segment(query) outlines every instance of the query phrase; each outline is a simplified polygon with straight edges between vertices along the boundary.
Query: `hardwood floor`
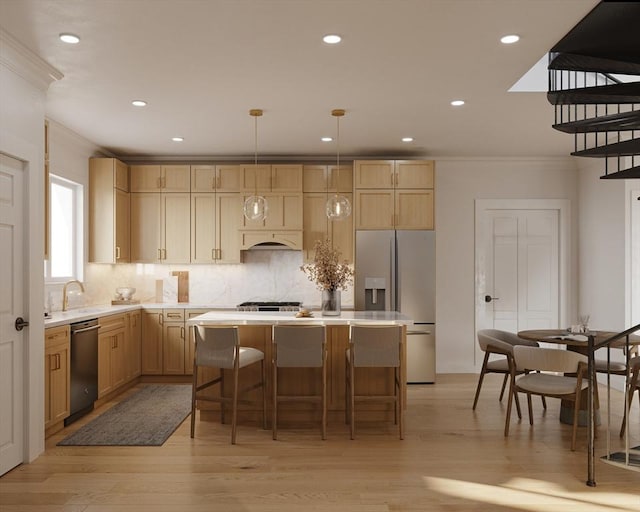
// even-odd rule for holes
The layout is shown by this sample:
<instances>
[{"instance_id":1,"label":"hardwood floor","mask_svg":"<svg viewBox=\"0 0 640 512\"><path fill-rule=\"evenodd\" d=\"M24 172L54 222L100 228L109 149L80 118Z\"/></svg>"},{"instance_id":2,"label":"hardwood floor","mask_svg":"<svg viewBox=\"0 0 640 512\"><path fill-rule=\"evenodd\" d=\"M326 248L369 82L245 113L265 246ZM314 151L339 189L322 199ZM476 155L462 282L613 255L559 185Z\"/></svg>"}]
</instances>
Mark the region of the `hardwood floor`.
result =
<instances>
[{"instance_id":1,"label":"hardwood floor","mask_svg":"<svg viewBox=\"0 0 640 512\"><path fill-rule=\"evenodd\" d=\"M175 512L243 512L258 511L277 512L498 511L515 510L538 511L640 511L640 474L596 461L596 488L586 487L586 432L580 427L576 453L569 450L571 427L558 422L559 401L549 399L545 415L539 400L534 400L534 427L529 426L525 411L521 423L514 417L509 438L502 437L506 405L497 401L501 376L487 375L476 412L471 410L477 375L440 375L436 385L409 387L405 440L399 441L394 424L358 424L355 441L350 440L347 426L341 422L330 422L327 441L320 440L319 428L293 429L280 425L278 442L271 439L271 432L248 425L239 425L237 446L229 444L229 425L197 421L195 440L190 439L188 418L162 447L56 447L57 442L112 404L107 405L47 440L45 453L31 464L22 465L0 479L0 510L4 512ZM617 435L620 426L622 393L613 392L611 441L614 451L623 447ZM631 446L640 444L640 418L637 404L631 412ZM597 458L605 453L607 435L601 426L596 448ZM606 403L602 404L601 415L606 423ZM605 402L605 388L601 388L601 402Z\"/></svg>"}]
</instances>

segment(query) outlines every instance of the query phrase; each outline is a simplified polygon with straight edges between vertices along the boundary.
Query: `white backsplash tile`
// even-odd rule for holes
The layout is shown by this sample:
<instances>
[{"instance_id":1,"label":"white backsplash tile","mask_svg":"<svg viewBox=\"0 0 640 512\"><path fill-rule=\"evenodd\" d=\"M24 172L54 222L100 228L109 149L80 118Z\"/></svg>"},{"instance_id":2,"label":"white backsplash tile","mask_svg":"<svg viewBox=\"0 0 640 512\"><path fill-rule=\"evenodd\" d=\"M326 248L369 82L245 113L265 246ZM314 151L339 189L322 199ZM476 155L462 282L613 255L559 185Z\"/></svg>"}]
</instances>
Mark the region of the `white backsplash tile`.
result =
<instances>
[{"instance_id":1,"label":"white backsplash tile","mask_svg":"<svg viewBox=\"0 0 640 512\"><path fill-rule=\"evenodd\" d=\"M232 307L244 301L302 301L306 307L319 307L321 293L300 269L302 262L302 253L298 251L278 250L245 251L242 264L220 265L179 265L123 264L116 265L88 264L85 270L85 288L89 304L106 304L115 297L115 288L125 286L136 287L134 298L144 302L156 302L156 280L163 280L163 299L169 303L177 302L177 278L170 274L177 270L189 272L189 302L220 307ZM353 308L353 287L342 292L342 307Z\"/></svg>"}]
</instances>

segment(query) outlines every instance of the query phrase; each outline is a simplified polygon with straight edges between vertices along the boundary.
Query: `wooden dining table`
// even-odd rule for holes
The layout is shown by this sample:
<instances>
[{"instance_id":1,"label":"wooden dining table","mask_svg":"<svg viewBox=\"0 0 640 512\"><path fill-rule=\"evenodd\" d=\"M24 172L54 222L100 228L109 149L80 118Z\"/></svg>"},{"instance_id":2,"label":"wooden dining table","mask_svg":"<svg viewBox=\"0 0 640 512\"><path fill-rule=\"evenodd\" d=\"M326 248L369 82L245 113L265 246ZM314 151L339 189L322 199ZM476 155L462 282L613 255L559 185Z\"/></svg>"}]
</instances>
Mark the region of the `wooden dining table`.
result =
<instances>
[{"instance_id":1,"label":"wooden dining table","mask_svg":"<svg viewBox=\"0 0 640 512\"><path fill-rule=\"evenodd\" d=\"M587 356L588 362L588 374L590 382L596 382L595 361L595 353L598 349L607 347L620 349L634 345L640 345L640 336L632 334L638 330L638 325L623 332L603 331L590 331L582 333L572 333L564 329L523 330L518 332L518 336L527 340L539 342L561 344L566 345L568 350L576 351ZM595 487L595 450L594 445L597 414L595 398L595 386L589 386L587 393L587 421L588 437L587 478L586 485Z\"/></svg>"}]
</instances>

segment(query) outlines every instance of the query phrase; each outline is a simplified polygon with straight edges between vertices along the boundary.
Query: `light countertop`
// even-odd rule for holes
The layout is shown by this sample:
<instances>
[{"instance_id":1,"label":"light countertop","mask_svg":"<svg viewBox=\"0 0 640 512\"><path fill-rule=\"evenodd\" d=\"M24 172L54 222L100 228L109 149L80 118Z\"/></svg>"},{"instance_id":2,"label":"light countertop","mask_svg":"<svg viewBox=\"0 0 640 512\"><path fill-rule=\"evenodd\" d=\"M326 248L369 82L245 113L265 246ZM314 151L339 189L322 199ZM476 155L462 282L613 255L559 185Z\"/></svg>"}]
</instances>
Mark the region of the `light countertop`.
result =
<instances>
[{"instance_id":1,"label":"light countertop","mask_svg":"<svg viewBox=\"0 0 640 512\"><path fill-rule=\"evenodd\" d=\"M216 325L223 324L246 325L270 325L282 323L293 323L339 325L348 325L356 323L377 324L386 324L391 323L401 325L413 325L413 320L401 313L386 311L344 311L338 316L322 316L320 311L313 312L314 317L305 317L297 318L294 312L248 312L226 311L211 311L190 319L187 324L194 325Z\"/></svg>"}]
</instances>

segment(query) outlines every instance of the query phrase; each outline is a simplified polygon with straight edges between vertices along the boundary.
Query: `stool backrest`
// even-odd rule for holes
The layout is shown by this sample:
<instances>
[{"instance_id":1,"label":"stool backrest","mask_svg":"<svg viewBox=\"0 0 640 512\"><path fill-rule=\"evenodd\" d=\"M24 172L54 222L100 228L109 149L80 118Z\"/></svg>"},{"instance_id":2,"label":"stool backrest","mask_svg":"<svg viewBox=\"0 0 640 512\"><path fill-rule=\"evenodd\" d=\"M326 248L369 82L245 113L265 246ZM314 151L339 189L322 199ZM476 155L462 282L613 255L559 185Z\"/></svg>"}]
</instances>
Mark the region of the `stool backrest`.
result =
<instances>
[{"instance_id":1,"label":"stool backrest","mask_svg":"<svg viewBox=\"0 0 640 512\"><path fill-rule=\"evenodd\" d=\"M398 325L352 325L351 330L351 350L353 350L354 367L396 367L400 366L400 346L402 338L402 327Z\"/></svg>"},{"instance_id":2,"label":"stool backrest","mask_svg":"<svg viewBox=\"0 0 640 512\"><path fill-rule=\"evenodd\" d=\"M195 358L197 366L206 366L218 368L233 369L238 343L238 330L237 326L217 326L216 327L195 325L195 332L196 343L195 350Z\"/></svg>"},{"instance_id":3,"label":"stool backrest","mask_svg":"<svg viewBox=\"0 0 640 512\"><path fill-rule=\"evenodd\" d=\"M517 346L514 349L514 357L518 370L536 370L552 372L567 373L576 372L580 362L587 363L587 356L572 351L552 348Z\"/></svg>"},{"instance_id":4,"label":"stool backrest","mask_svg":"<svg viewBox=\"0 0 640 512\"><path fill-rule=\"evenodd\" d=\"M526 340L517 336L515 333L494 329L484 329L477 332L478 341L481 349L486 352L488 345L501 349L506 352L512 353L514 346L518 345L531 346L535 347L539 346L537 342Z\"/></svg>"},{"instance_id":5,"label":"stool backrest","mask_svg":"<svg viewBox=\"0 0 640 512\"><path fill-rule=\"evenodd\" d=\"M326 335L325 332L325 327L321 325L284 325L275 325L273 329L274 359L275 364L279 367L323 367Z\"/></svg>"}]
</instances>

